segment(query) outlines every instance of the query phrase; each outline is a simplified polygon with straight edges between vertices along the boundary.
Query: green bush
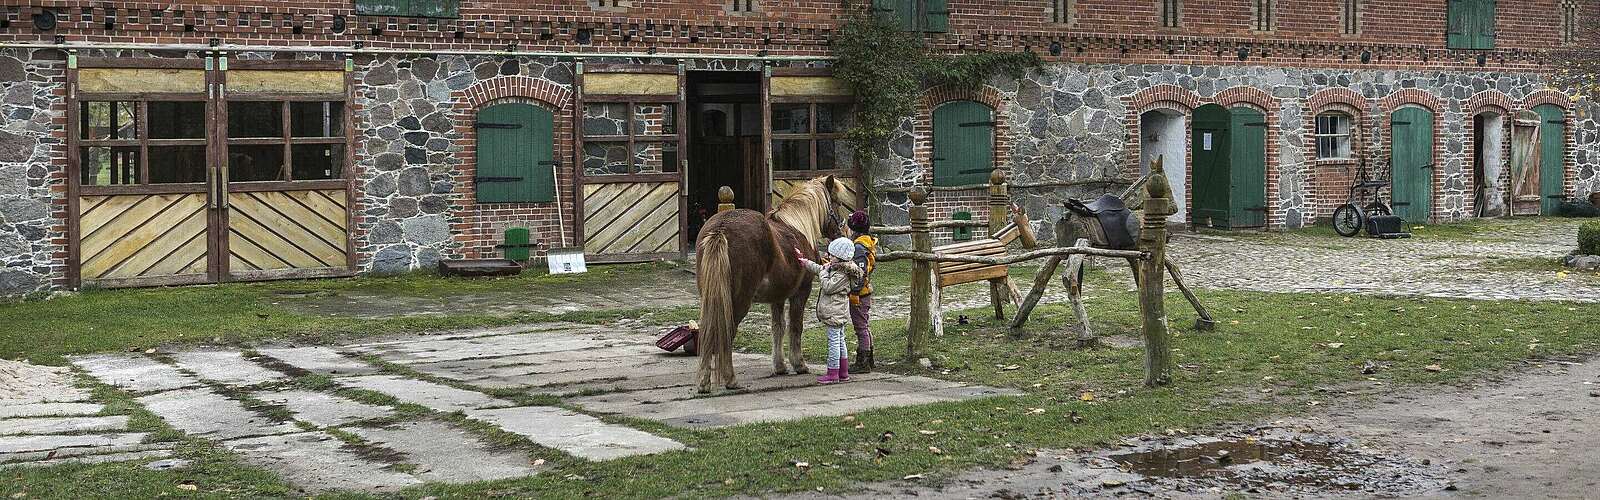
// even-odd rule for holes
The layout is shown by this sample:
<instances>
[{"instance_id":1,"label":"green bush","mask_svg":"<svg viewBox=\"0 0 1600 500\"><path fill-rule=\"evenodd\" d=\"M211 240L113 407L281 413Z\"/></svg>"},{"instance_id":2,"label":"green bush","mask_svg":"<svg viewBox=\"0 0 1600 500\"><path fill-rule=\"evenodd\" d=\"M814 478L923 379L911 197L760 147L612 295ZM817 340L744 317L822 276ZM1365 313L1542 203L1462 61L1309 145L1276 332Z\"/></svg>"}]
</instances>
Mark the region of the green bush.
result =
<instances>
[{"instance_id":1,"label":"green bush","mask_svg":"<svg viewBox=\"0 0 1600 500\"><path fill-rule=\"evenodd\" d=\"M1579 253L1583 255L1600 255L1600 221L1585 222L1580 226L1578 235Z\"/></svg>"}]
</instances>

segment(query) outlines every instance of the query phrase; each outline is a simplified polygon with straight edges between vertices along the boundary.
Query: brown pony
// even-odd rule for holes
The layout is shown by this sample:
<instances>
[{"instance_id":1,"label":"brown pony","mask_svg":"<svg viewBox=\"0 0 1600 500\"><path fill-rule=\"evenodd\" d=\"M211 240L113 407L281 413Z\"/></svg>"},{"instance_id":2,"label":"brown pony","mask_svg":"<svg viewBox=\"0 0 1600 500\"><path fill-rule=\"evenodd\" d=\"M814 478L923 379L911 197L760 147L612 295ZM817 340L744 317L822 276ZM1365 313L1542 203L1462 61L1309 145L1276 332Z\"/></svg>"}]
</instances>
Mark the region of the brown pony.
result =
<instances>
[{"instance_id":1,"label":"brown pony","mask_svg":"<svg viewBox=\"0 0 1600 500\"><path fill-rule=\"evenodd\" d=\"M700 392L711 392L713 370L726 388L736 389L731 353L734 335L754 302L768 303L771 309L773 369L776 375L787 374L782 347L783 333L788 332L790 364L796 374L808 372L802 353L800 341L804 314L812 285L812 276L802 268L793 255L794 248L814 256L814 242L820 238L836 238L840 234L838 214L834 207L850 196L849 191L831 175L806 181L768 214L745 209L737 209L717 214L707 221L697 237L697 284L701 298L698 344Z\"/></svg>"}]
</instances>

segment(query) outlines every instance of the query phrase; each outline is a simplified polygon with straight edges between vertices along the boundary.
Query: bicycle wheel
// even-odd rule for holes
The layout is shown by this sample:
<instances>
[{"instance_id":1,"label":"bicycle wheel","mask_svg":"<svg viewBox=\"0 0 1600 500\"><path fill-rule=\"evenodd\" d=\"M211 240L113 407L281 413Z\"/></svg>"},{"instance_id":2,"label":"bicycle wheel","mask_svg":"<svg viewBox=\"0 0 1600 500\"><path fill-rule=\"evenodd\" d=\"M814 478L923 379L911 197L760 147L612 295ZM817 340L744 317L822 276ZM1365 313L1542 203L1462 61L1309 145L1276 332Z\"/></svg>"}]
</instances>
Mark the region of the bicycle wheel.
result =
<instances>
[{"instance_id":1,"label":"bicycle wheel","mask_svg":"<svg viewBox=\"0 0 1600 500\"><path fill-rule=\"evenodd\" d=\"M1334 211L1333 218L1333 225L1337 234L1346 237L1352 237L1357 235L1361 231L1365 218L1361 211L1356 205L1347 203L1339 207Z\"/></svg>"}]
</instances>

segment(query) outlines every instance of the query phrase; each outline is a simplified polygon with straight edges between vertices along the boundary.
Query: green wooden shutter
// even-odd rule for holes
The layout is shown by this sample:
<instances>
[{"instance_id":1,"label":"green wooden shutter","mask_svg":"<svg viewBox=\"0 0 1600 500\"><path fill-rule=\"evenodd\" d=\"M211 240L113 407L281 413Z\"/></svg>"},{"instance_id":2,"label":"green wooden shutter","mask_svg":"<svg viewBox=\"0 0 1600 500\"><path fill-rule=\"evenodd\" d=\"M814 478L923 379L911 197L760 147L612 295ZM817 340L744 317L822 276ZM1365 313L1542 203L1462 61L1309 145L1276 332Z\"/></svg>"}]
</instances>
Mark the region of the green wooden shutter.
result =
<instances>
[{"instance_id":1,"label":"green wooden shutter","mask_svg":"<svg viewBox=\"0 0 1600 500\"><path fill-rule=\"evenodd\" d=\"M1541 122L1539 130L1540 136L1540 180L1541 214L1552 215L1556 214L1565 192L1565 171L1564 167L1565 145L1565 130L1566 126L1564 110L1558 106L1547 104L1535 106L1534 111L1540 116Z\"/></svg>"},{"instance_id":2,"label":"green wooden shutter","mask_svg":"<svg viewBox=\"0 0 1600 500\"><path fill-rule=\"evenodd\" d=\"M1230 179L1229 172L1229 151L1231 147L1228 110L1218 105L1208 104L1195 109L1192 125L1191 147L1192 151L1192 220L1197 224L1228 228Z\"/></svg>"},{"instance_id":3,"label":"green wooden shutter","mask_svg":"<svg viewBox=\"0 0 1600 500\"><path fill-rule=\"evenodd\" d=\"M872 8L875 15L898 26L902 30L916 30L917 0L872 0Z\"/></svg>"},{"instance_id":4,"label":"green wooden shutter","mask_svg":"<svg viewBox=\"0 0 1600 500\"><path fill-rule=\"evenodd\" d=\"M1433 133L1434 115L1428 110L1415 107L1406 107L1392 113L1390 126L1392 138L1391 158L1392 180L1392 207L1395 214L1412 223L1426 223L1431 215L1433 164Z\"/></svg>"},{"instance_id":5,"label":"green wooden shutter","mask_svg":"<svg viewBox=\"0 0 1600 500\"><path fill-rule=\"evenodd\" d=\"M934 148L933 156L934 184L939 187L987 182L993 168L994 118L992 109L984 104L972 101L953 101L942 105L934 111Z\"/></svg>"},{"instance_id":6,"label":"green wooden shutter","mask_svg":"<svg viewBox=\"0 0 1600 500\"><path fill-rule=\"evenodd\" d=\"M402 17L458 18L459 12L460 0L354 0L356 13L362 15L396 16Z\"/></svg>"},{"instance_id":7,"label":"green wooden shutter","mask_svg":"<svg viewBox=\"0 0 1600 500\"><path fill-rule=\"evenodd\" d=\"M1229 227L1260 227L1266 225L1266 117L1260 112L1246 107L1237 107L1230 110L1231 117L1230 184L1229 196L1230 222Z\"/></svg>"},{"instance_id":8,"label":"green wooden shutter","mask_svg":"<svg viewBox=\"0 0 1600 500\"><path fill-rule=\"evenodd\" d=\"M539 106L521 103L509 103L491 106L479 111L477 125L477 201L481 203L512 202L554 202L553 117L551 112Z\"/></svg>"},{"instance_id":9,"label":"green wooden shutter","mask_svg":"<svg viewBox=\"0 0 1600 500\"><path fill-rule=\"evenodd\" d=\"M922 31L943 33L948 31L949 17L949 13L948 0L923 0L922 22L921 25Z\"/></svg>"},{"instance_id":10,"label":"green wooden shutter","mask_svg":"<svg viewBox=\"0 0 1600 500\"><path fill-rule=\"evenodd\" d=\"M1447 23L1447 47L1458 49L1494 49L1495 33L1495 18L1496 4L1495 0L1450 0L1448 4Z\"/></svg>"}]
</instances>

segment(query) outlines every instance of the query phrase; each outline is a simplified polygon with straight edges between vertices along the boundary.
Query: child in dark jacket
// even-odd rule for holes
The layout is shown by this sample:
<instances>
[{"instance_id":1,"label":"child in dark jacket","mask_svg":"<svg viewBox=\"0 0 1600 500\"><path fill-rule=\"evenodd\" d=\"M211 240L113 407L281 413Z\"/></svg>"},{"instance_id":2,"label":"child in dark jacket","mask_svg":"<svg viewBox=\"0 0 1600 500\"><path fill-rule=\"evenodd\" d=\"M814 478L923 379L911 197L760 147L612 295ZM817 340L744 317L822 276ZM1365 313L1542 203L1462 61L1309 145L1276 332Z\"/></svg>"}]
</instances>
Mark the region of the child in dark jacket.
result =
<instances>
[{"instance_id":1,"label":"child in dark jacket","mask_svg":"<svg viewBox=\"0 0 1600 500\"><path fill-rule=\"evenodd\" d=\"M875 267L875 256L879 239L869 234L870 226L866 212L857 210L848 217L847 224L851 231L855 247L854 262L862 272L862 277L850 296L850 315L857 342L857 355L853 358L856 364L850 366L848 370L859 373L869 373L876 367L873 355L872 335L870 329L870 312L872 301L871 275Z\"/></svg>"}]
</instances>

